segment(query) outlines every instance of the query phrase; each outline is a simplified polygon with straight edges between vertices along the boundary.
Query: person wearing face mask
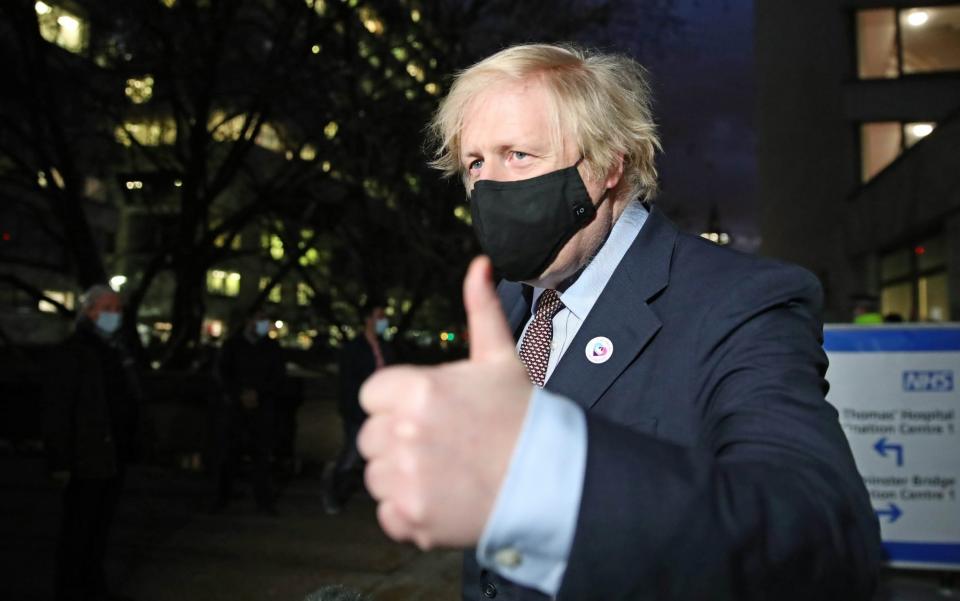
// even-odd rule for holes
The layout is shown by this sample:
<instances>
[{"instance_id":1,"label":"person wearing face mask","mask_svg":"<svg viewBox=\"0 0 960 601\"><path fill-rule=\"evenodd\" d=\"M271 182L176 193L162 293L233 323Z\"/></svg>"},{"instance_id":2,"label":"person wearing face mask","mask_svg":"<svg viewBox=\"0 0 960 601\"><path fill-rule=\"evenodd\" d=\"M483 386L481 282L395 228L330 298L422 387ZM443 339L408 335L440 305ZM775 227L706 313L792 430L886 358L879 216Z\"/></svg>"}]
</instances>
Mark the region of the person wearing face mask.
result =
<instances>
[{"instance_id":1,"label":"person wearing face mask","mask_svg":"<svg viewBox=\"0 0 960 601\"><path fill-rule=\"evenodd\" d=\"M473 261L463 283L470 344L470 359L434 367L397 366L375 373L361 390L361 403L370 415L357 442L367 461L365 477L386 534L422 547L464 547L463 598L605 600L618 599L737 600L804 599L862 601L872 598L881 558L878 523L834 409L825 401L827 359L821 347L821 287L814 276L799 267L730 250L678 230L652 202L658 185L654 157L660 146L643 69L629 58L537 43L508 48L458 73L431 126L437 145L435 166L464 180L476 233L486 256ZM497 290L493 285L494 271L504 277Z\"/></svg>"},{"instance_id":2,"label":"person wearing face mask","mask_svg":"<svg viewBox=\"0 0 960 601\"><path fill-rule=\"evenodd\" d=\"M277 342L269 336L273 323L264 312L257 312L248 317L240 330L228 338L221 350L218 365L218 374L223 390L222 405L219 412L217 455L215 470L217 483L216 499L211 510L216 513L225 510L233 495L233 485L239 470L241 457L245 448L253 458L252 480L257 512L268 515L276 515L275 500L271 472L271 455L274 447L277 394L283 387L286 374L281 350Z\"/></svg>"},{"instance_id":3,"label":"person wearing face mask","mask_svg":"<svg viewBox=\"0 0 960 601\"><path fill-rule=\"evenodd\" d=\"M360 386L374 372L395 362L394 348L383 338L389 327L384 307L376 303L368 303L363 310L363 328L359 335L344 345L339 357L339 384L338 407L343 433L343 443L337 458L325 468L324 477L323 507L328 514L338 514L351 495L359 488L363 463L356 446L356 437L367 415L359 403Z\"/></svg>"},{"instance_id":4,"label":"person wearing face mask","mask_svg":"<svg viewBox=\"0 0 960 601\"><path fill-rule=\"evenodd\" d=\"M74 332L49 357L48 374L44 384L45 407L43 424L45 449L52 478L63 486L63 511L58 541L55 599L110 599L104 570L104 560L109 532L121 494L126 464L134 455L140 391L135 368L121 341L122 305L120 297L109 287L98 284L82 294Z\"/></svg>"}]
</instances>

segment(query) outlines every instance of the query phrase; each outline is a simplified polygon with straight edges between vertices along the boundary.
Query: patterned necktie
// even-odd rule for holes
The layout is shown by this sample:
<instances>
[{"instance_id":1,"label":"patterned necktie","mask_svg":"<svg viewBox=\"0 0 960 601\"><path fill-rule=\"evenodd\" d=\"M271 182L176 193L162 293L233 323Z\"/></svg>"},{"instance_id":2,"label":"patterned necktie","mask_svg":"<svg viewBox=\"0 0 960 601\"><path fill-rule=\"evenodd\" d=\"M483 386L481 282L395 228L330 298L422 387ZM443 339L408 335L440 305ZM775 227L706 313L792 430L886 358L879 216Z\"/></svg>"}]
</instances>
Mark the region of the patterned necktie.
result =
<instances>
[{"instance_id":1,"label":"patterned necktie","mask_svg":"<svg viewBox=\"0 0 960 601\"><path fill-rule=\"evenodd\" d=\"M552 319L564 307L555 290L547 289L540 295L534 316L523 337L519 352L519 356L526 367L531 380L537 387L543 387L550 355L553 332Z\"/></svg>"}]
</instances>

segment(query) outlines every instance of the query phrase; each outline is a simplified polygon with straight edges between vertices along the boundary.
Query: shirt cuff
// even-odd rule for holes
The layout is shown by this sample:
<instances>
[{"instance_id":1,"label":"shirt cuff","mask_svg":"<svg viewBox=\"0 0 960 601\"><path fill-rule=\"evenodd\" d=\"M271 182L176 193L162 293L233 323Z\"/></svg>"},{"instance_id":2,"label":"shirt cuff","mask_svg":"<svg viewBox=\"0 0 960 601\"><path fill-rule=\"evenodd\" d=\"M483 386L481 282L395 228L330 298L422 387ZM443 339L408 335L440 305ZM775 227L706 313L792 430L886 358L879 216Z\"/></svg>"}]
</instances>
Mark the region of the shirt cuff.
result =
<instances>
[{"instance_id":1,"label":"shirt cuff","mask_svg":"<svg viewBox=\"0 0 960 601\"><path fill-rule=\"evenodd\" d=\"M566 398L542 389L535 389L509 468L476 550L478 563L513 582L539 590L549 595L556 595L564 575L575 531L582 493L587 451L587 432L585 415L578 405Z\"/></svg>"}]
</instances>

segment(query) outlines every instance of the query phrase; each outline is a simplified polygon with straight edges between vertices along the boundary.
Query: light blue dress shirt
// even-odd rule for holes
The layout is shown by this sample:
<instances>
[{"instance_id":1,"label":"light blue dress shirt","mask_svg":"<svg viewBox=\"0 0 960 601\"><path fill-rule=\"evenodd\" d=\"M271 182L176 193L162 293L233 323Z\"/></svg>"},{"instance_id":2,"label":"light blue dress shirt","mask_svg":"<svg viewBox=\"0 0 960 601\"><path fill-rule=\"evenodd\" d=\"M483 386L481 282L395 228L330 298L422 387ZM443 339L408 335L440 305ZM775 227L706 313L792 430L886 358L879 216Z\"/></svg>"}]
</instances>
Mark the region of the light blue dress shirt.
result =
<instances>
[{"instance_id":1,"label":"light blue dress shirt","mask_svg":"<svg viewBox=\"0 0 960 601\"><path fill-rule=\"evenodd\" d=\"M586 421L583 411L574 401L542 389L535 388L511 462L476 551L478 563L512 581L541 591L549 595L557 595L565 571L578 516L586 463L587 439ZM649 213L638 201L631 201L614 225L606 241L575 282L559 295L564 307L553 317L553 341L546 374L547 381L562 357L567 352L579 329L645 222ZM526 331L542 289L535 289Z\"/></svg>"}]
</instances>

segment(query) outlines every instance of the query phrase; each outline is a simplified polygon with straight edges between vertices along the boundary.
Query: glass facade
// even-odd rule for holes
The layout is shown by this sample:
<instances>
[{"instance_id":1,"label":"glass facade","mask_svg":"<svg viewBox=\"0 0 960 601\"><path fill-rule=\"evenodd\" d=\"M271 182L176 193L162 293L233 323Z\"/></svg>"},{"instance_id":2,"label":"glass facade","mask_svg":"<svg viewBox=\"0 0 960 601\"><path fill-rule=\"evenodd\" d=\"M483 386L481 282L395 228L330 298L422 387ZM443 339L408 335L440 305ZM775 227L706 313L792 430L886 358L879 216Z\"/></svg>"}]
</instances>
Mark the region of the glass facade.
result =
<instances>
[{"instance_id":1,"label":"glass facade","mask_svg":"<svg viewBox=\"0 0 960 601\"><path fill-rule=\"evenodd\" d=\"M942 234L921 241L908 247L899 248L881 255L880 260L881 300L881 311L886 316L894 314L908 321L940 322L949 320L949 297L946 264L946 239Z\"/></svg>"}]
</instances>

